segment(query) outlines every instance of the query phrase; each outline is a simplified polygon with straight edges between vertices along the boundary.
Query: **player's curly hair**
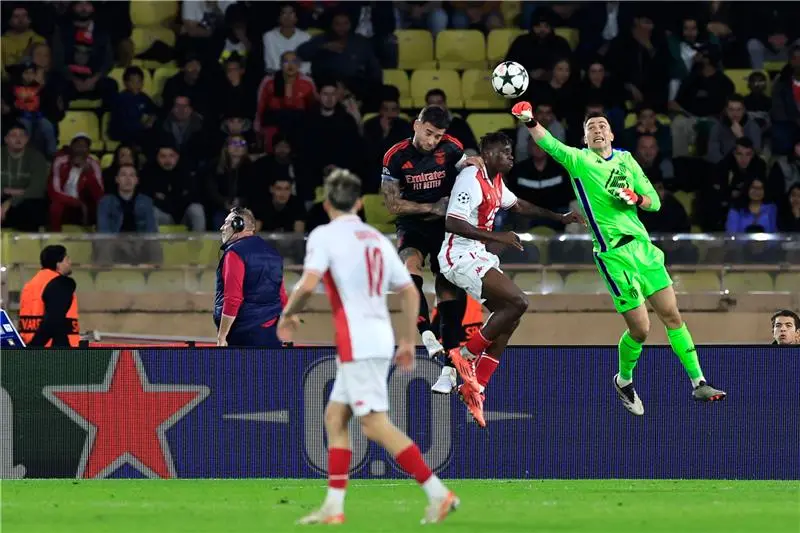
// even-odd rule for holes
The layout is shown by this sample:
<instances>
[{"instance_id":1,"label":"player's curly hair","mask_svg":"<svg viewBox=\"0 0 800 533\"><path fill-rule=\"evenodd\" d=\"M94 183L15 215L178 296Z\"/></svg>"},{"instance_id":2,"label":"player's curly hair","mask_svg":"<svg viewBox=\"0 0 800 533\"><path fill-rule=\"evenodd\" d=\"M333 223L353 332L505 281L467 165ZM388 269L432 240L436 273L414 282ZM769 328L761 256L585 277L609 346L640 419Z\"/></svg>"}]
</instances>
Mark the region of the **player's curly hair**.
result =
<instances>
[{"instance_id":1,"label":"player's curly hair","mask_svg":"<svg viewBox=\"0 0 800 533\"><path fill-rule=\"evenodd\" d=\"M481 138L480 142L479 151L482 153L488 150L491 146L496 145L500 145L504 146L513 144L511 140L505 133L499 131L497 132L490 133Z\"/></svg>"},{"instance_id":2,"label":"player's curly hair","mask_svg":"<svg viewBox=\"0 0 800 533\"><path fill-rule=\"evenodd\" d=\"M347 212L351 210L361 196L361 180L347 169L335 168L330 173L325 180L325 197L334 208L339 211Z\"/></svg>"}]
</instances>

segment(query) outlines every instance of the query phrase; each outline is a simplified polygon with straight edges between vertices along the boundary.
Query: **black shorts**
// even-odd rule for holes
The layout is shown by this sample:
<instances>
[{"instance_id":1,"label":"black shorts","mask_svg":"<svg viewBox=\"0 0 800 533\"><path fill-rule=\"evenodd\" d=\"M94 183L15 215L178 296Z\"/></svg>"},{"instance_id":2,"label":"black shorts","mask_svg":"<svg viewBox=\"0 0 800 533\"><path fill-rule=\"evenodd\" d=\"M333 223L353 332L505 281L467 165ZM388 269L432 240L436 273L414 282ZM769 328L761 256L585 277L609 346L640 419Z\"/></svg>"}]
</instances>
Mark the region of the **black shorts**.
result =
<instances>
[{"instance_id":1,"label":"black shorts","mask_svg":"<svg viewBox=\"0 0 800 533\"><path fill-rule=\"evenodd\" d=\"M397 237L398 251L401 252L405 249L411 248L419 251L423 257L423 266L425 266L425 259L429 258L431 272L437 275L440 271L438 257L444 238L445 232L443 223L429 224L398 225L397 230Z\"/></svg>"}]
</instances>

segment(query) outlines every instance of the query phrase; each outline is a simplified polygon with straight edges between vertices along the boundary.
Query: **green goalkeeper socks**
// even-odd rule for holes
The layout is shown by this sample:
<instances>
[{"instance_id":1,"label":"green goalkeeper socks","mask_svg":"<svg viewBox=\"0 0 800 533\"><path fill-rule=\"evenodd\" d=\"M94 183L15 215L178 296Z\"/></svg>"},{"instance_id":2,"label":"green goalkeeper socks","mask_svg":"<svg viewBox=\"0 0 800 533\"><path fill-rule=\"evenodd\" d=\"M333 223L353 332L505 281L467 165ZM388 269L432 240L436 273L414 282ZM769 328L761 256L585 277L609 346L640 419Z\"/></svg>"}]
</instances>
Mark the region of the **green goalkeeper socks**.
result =
<instances>
[{"instance_id":1,"label":"green goalkeeper socks","mask_svg":"<svg viewBox=\"0 0 800 533\"><path fill-rule=\"evenodd\" d=\"M680 328L672 330L667 328L667 335L671 346L695 386L703 379L703 376L695 346L691 336L685 323Z\"/></svg>"},{"instance_id":2,"label":"green goalkeeper socks","mask_svg":"<svg viewBox=\"0 0 800 533\"><path fill-rule=\"evenodd\" d=\"M631 337L630 333L627 329L621 337L618 345L619 361L619 378L625 382L632 382L632 373L637 363L642 351L642 344L638 342Z\"/></svg>"}]
</instances>

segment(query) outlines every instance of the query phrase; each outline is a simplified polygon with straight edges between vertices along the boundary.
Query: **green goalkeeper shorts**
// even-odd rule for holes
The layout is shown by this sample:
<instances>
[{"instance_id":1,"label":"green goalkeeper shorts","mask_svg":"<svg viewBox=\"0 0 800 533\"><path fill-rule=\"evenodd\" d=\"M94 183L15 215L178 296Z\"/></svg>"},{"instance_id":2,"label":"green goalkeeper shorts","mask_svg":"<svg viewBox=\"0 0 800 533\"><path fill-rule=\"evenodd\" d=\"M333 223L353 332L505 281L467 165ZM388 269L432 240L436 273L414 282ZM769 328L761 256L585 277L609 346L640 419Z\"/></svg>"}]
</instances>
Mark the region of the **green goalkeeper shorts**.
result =
<instances>
[{"instance_id":1,"label":"green goalkeeper shorts","mask_svg":"<svg viewBox=\"0 0 800 533\"><path fill-rule=\"evenodd\" d=\"M618 313L623 313L639 306L654 293L671 285L672 281L665 267L664 260L664 253L649 241L642 241L634 239L626 244L604 252L595 252L594 257L600 274L604 281L613 300L615 308Z\"/></svg>"}]
</instances>

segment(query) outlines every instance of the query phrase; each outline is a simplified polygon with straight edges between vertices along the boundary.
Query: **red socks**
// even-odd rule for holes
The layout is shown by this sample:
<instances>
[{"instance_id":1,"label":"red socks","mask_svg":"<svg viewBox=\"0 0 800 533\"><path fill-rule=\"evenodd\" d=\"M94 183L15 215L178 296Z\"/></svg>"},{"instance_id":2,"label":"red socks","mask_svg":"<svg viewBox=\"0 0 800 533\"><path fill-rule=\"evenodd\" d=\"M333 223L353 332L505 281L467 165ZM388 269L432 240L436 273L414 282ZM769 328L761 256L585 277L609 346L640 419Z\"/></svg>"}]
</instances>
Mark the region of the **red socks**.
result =
<instances>
[{"instance_id":1,"label":"red socks","mask_svg":"<svg viewBox=\"0 0 800 533\"><path fill-rule=\"evenodd\" d=\"M486 387L492 375L499 365L499 361L486 354L483 354L478 361L475 371L478 383L484 387Z\"/></svg>"},{"instance_id":2,"label":"red socks","mask_svg":"<svg viewBox=\"0 0 800 533\"><path fill-rule=\"evenodd\" d=\"M479 356L491 345L491 341L487 340L482 333L482 329L476 332L467 342L465 346L470 353L474 355Z\"/></svg>"},{"instance_id":3,"label":"red socks","mask_svg":"<svg viewBox=\"0 0 800 533\"><path fill-rule=\"evenodd\" d=\"M348 481L348 474L352 453L351 449L333 448L328 449L328 469L329 487L335 489L345 489Z\"/></svg>"},{"instance_id":4,"label":"red socks","mask_svg":"<svg viewBox=\"0 0 800 533\"><path fill-rule=\"evenodd\" d=\"M398 454L395 458L397 462L405 472L414 477L419 484L423 484L433 475L432 472L425 462L417 445L413 443Z\"/></svg>"}]
</instances>

